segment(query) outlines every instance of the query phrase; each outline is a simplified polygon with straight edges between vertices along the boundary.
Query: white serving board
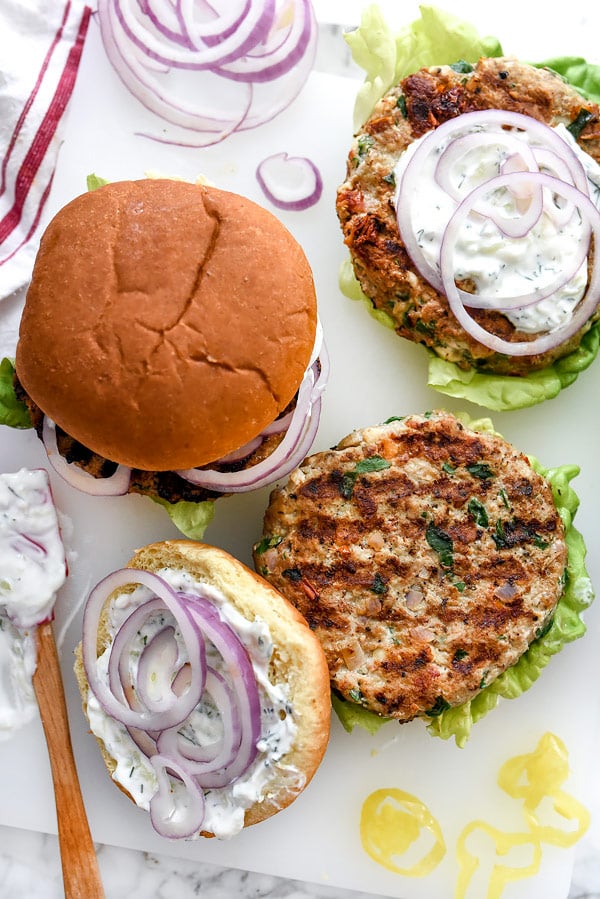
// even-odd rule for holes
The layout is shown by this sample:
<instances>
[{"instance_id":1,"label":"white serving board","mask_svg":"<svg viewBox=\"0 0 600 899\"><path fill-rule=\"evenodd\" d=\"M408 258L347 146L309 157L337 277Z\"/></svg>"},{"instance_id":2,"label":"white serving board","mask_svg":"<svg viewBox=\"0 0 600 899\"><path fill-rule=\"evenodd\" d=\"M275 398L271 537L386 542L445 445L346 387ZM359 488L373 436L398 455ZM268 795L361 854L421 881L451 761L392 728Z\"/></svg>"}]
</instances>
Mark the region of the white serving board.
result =
<instances>
[{"instance_id":1,"label":"white serving board","mask_svg":"<svg viewBox=\"0 0 600 899\"><path fill-rule=\"evenodd\" d=\"M323 764L308 790L286 812L240 835L233 841L166 842L153 833L148 819L109 784L94 740L87 732L72 671L72 651L80 636L81 605L90 586L107 572L124 564L137 546L178 535L163 511L142 497L96 498L79 495L51 473L70 560L70 576L57 605L57 626L75 751L94 839L102 842L407 899L452 896L457 870L455 850L457 834L475 817L512 831L521 829L520 809L495 785L499 766L511 756L532 751L544 732L554 731L568 746L572 775L565 788L584 802L600 705L595 688L600 672L600 607L587 612L588 635L555 658L539 682L517 702L505 702L478 725L465 750L430 737L420 721L401 727L386 725L375 738L360 732L345 734L334 716L331 742ZM133 134L157 122L128 95L104 59L96 25L92 21L47 215L84 190L86 174L93 172L110 180L142 177L148 169L192 179L202 172L215 183L265 203L253 174L264 156L280 151L312 157L322 172L326 187L319 205L305 212L280 216L304 246L314 271L323 326L332 361L332 372L315 449L330 447L353 428L379 422L393 414L406 414L442 406L481 415L482 409L446 399L425 387L426 359L422 349L399 339L338 292L337 268L346 255L334 210L335 189L344 176L356 82L315 72L293 108L262 129L233 137L216 148L200 151L160 145ZM583 471L575 483L582 500L576 523L588 539L590 575L600 587L597 510L600 506L600 487L595 467L600 434L596 415L600 360L555 400L533 409L493 416L497 428L518 447L539 457L544 464L578 463ZM426 802L441 825L449 849L442 864L423 881L399 877L374 864L361 847L359 831L360 806L372 789L396 786ZM51 780L41 728L36 721L0 747L0 824L51 832L56 828ZM252 543L259 537L269 489L221 501L205 539L230 551L250 565ZM534 883L526 880L507 888L505 896L565 899L571 878L572 852L544 846L542 868ZM45 456L33 433L0 429L0 471L45 464ZM508 32L505 19L494 28L486 21L481 31ZM10 341L9 329L4 333L0 308L0 343ZM545 54L538 34L537 56Z\"/></svg>"}]
</instances>

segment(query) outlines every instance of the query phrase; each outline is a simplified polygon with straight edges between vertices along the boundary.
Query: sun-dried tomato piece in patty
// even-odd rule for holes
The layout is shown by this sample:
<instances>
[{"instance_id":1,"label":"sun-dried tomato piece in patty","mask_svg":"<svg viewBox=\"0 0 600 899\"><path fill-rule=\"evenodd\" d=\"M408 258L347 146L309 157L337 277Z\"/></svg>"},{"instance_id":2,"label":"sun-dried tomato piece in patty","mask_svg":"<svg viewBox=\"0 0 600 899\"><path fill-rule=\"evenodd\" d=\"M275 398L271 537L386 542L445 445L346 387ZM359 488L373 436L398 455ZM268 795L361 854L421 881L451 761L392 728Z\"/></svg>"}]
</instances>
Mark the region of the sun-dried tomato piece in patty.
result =
<instances>
[{"instance_id":1,"label":"sun-dried tomato piece in patty","mask_svg":"<svg viewBox=\"0 0 600 899\"><path fill-rule=\"evenodd\" d=\"M561 593L567 553L562 522L555 508L549 483L533 470L527 458L498 435L472 431L448 412L414 416L353 432L334 449L312 455L290 477L286 485L273 491L264 519L264 537L255 548L255 567L304 614L325 648L333 687L341 694L381 714L405 721L434 709L441 702L460 705L516 662L551 618Z\"/></svg>"}]
</instances>

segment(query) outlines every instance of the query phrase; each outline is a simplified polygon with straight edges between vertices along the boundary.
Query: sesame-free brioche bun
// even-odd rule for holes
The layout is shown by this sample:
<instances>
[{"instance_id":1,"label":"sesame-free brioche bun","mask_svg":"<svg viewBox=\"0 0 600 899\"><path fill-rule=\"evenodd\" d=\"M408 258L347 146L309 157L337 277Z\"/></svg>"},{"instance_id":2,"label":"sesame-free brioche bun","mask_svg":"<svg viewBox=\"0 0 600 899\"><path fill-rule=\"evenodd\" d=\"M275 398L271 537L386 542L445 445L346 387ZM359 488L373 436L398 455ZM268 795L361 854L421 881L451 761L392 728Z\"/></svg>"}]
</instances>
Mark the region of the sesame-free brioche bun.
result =
<instances>
[{"instance_id":1,"label":"sesame-free brioche bun","mask_svg":"<svg viewBox=\"0 0 600 899\"><path fill-rule=\"evenodd\" d=\"M301 246L275 216L244 197L208 186L167 179L114 182L79 196L57 213L42 236L22 317L15 367L22 387L43 412L72 437L104 458L138 469L162 471L203 466L244 445L272 422L294 397L310 359L316 332L316 298L311 270Z\"/></svg>"},{"instance_id":2,"label":"sesame-free brioche bun","mask_svg":"<svg viewBox=\"0 0 600 899\"><path fill-rule=\"evenodd\" d=\"M244 827L260 822L289 806L306 787L320 765L329 740L331 710L328 666L321 645L300 613L278 592L241 562L219 548L188 540L176 540L152 544L138 550L128 564L130 568L158 572L164 568L183 569L195 579L216 587L249 622L259 618L267 624L274 647L269 669L269 678L273 684L284 682L289 685L289 701L297 731L292 747L283 757L275 779L269 783L267 792L261 801L253 804L244 813ZM101 655L112 640L108 612L113 597L109 597L102 613L97 635L97 656ZM82 648L80 643L75 652L75 671L86 716L89 688L82 657ZM97 739L110 776L117 766L102 740ZM212 837L213 832L202 830L201 836ZM120 789L128 795L126 788L117 783Z\"/></svg>"}]
</instances>

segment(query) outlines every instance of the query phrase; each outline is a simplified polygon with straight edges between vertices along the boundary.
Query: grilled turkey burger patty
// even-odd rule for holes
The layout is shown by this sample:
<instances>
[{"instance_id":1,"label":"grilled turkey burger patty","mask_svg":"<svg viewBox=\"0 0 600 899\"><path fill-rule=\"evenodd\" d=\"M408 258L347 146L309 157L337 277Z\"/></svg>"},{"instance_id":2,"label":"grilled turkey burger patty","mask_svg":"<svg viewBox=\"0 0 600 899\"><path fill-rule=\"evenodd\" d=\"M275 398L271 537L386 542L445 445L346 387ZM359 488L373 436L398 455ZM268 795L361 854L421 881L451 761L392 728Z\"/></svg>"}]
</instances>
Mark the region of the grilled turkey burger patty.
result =
<instances>
[{"instance_id":1,"label":"grilled turkey burger patty","mask_svg":"<svg viewBox=\"0 0 600 899\"><path fill-rule=\"evenodd\" d=\"M417 415L353 432L332 450L312 455L291 475L286 485L273 491L264 521L264 537L254 549L257 569L304 614L325 648L333 688L347 699L358 702L378 714L406 721L439 707L440 702L454 706L469 700L519 658L549 621L561 594L567 555L562 522L554 505L549 484L533 470L527 458L498 435L471 430L449 413Z\"/></svg>"},{"instance_id":2,"label":"grilled turkey burger patty","mask_svg":"<svg viewBox=\"0 0 600 899\"><path fill-rule=\"evenodd\" d=\"M399 335L427 346L439 356L462 367L500 374L523 375L544 367L575 349L600 313L598 309L577 334L550 351L523 357L502 355L482 345L463 329L451 312L446 297L433 288L416 270L400 236L394 205L396 186L393 172L401 156L413 142L441 124L464 113L494 108L524 114L551 126L573 123L583 111L590 118L578 137L579 146L600 163L599 106L586 99L554 73L506 57L481 59L471 72L464 73L447 66L432 66L408 76L384 95L355 137L348 156L346 178L337 193L337 212L357 279L375 308L389 314ZM487 330L508 341L529 340L533 335L519 332L507 318L496 311L470 310L473 317Z\"/></svg>"}]
</instances>

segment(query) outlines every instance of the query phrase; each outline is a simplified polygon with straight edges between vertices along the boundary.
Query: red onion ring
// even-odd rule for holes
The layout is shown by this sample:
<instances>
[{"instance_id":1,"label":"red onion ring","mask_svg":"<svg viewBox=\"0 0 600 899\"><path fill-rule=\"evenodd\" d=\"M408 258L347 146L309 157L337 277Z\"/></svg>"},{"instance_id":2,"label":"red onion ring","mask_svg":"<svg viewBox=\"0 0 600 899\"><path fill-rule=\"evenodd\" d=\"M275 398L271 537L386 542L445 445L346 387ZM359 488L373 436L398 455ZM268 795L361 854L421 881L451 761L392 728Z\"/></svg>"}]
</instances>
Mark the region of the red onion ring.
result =
<instances>
[{"instance_id":1,"label":"red onion ring","mask_svg":"<svg viewBox=\"0 0 600 899\"><path fill-rule=\"evenodd\" d=\"M316 436L319 426L322 402L321 394L324 389L326 377L324 369L318 370L318 363L313 363L299 388L297 401L291 422L282 441L267 458L256 464L238 472L222 472L216 469L198 469L178 470L177 474L194 484L208 489L231 493L243 492L265 486L280 478L284 477L304 459ZM325 357L324 352L320 359Z\"/></svg>"},{"instance_id":2,"label":"red onion ring","mask_svg":"<svg viewBox=\"0 0 600 899\"><path fill-rule=\"evenodd\" d=\"M201 776L201 783L208 788L223 787L242 776L257 756L257 744L261 730L261 709L257 683L247 651L231 627L221 620L213 604L196 595L186 595L186 612L229 663L228 671L237 706L241 731L241 738L234 758L219 771L208 770ZM233 716L229 724L233 724Z\"/></svg>"},{"instance_id":3,"label":"red onion ring","mask_svg":"<svg viewBox=\"0 0 600 899\"><path fill-rule=\"evenodd\" d=\"M222 718L231 718L230 726L224 729L224 736L207 747L199 747L184 738L177 727L161 732L158 738L157 747L159 752L177 761L190 773L196 776L217 770L231 764L241 742L241 724L233 692L223 677L216 671L209 668L207 675L207 685L206 690L211 696Z\"/></svg>"},{"instance_id":4,"label":"red onion ring","mask_svg":"<svg viewBox=\"0 0 600 899\"><path fill-rule=\"evenodd\" d=\"M595 246L600 248L600 213L589 197L572 185L544 173L517 172L500 175L474 189L453 214L443 239L440 254L440 263L443 287L452 311L464 329L484 345L497 352L512 355L531 355L544 352L567 340L576 333L594 312L600 299L600 266L596 253L590 281L583 299L579 303L567 324L532 341L509 342L489 333L470 317L464 307L464 301L454 281L453 254L454 243L461 224L471 211L474 204L488 192L512 184L527 183L532 180L541 187L546 187L564 197L580 210L589 224L593 234Z\"/></svg>"},{"instance_id":5,"label":"red onion ring","mask_svg":"<svg viewBox=\"0 0 600 899\"><path fill-rule=\"evenodd\" d=\"M103 579L90 594L84 612L82 649L84 665L91 691L107 714L123 723L156 772L158 789L150 801L151 821L157 832L170 838L189 837L201 829L205 813L204 790L224 788L244 775L256 757L261 730L261 703L256 679L249 655L235 630L222 617L213 602L199 592L187 593L176 592L157 574L135 569L122 569ZM109 650L108 685L98 672L96 644L99 619L107 599L117 590L137 584L144 590L140 601L118 626ZM210 695L222 719L223 735L208 745L196 746L186 739L182 731L205 693ZM166 612L175 618L188 658L181 656L173 625L164 623L139 654L135 683L130 683L129 657L139 651L135 644L145 623ZM227 677L206 665L205 640L221 655Z\"/></svg>"},{"instance_id":6,"label":"red onion ring","mask_svg":"<svg viewBox=\"0 0 600 899\"><path fill-rule=\"evenodd\" d=\"M103 478L97 478L83 470L75 463L68 463L60 453L57 444L56 427L53 421L44 415L42 430L42 438L49 461L55 471L70 485L85 493L98 496L114 496L125 495L128 491L132 470L120 464L112 476Z\"/></svg>"},{"instance_id":7,"label":"red onion ring","mask_svg":"<svg viewBox=\"0 0 600 899\"><path fill-rule=\"evenodd\" d=\"M164 755L152 755L150 761L157 777L158 789L150 801L149 811L152 825L158 834L169 839L183 839L194 836L201 830L205 815L205 803L204 792L194 778L174 760ZM178 778L173 784L168 775L169 770ZM176 801L177 795L181 801Z\"/></svg>"},{"instance_id":8,"label":"red onion ring","mask_svg":"<svg viewBox=\"0 0 600 899\"><path fill-rule=\"evenodd\" d=\"M216 469L199 469L177 470L177 474L194 485L225 493L237 493L257 489L285 476L303 460L315 440L320 421L322 396L329 378L329 357L324 343L321 325L318 323L314 349L307 371L299 389L295 409L290 413L275 420L258 435L242 447L216 461L220 464L233 462L243 459L260 446L265 438L286 429L286 434L281 442L265 460L238 472L223 472ZM67 463L58 451L54 426L50 419L45 418L43 428L44 444L51 463L57 472L73 486L85 492L97 495L124 495L128 490L132 470L120 465L110 478L94 478L74 463Z\"/></svg>"},{"instance_id":9,"label":"red onion ring","mask_svg":"<svg viewBox=\"0 0 600 899\"><path fill-rule=\"evenodd\" d=\"M306 157L289 156L284 152L266 157L256 168L256 178L267 199L277 208L288 211L303 211L316 204L322 195L323 187L322 177L319 170L312 160Z\"/></svg>"},{"instance_id":10,"label":"red onion ring","mask_svg":"<svg viewBox=\"0 0 600 899\"><path fill-rule=\"evenodd\" d=\"M443 286L439 271L423 255L412 226L412 203L418 197L419 183L418 176L427 157L431 154L438 154L440 146L446 141L452 142L464 136L464 131L477 130L491 125L503 129L508 141L512 145L516 137L505 131L506 126L526 132L543 146L549 148L567 164L572 174L574 184L583 192L587 192L587 178L581 162L573 149L561 136L548 126L523 114L500 110L482 110L462 114L443 123L427 134L413 152L402 175L396 199L396 212L399 231L409 256L422 277L438 291L443 293ZM444 173L444 166L438 161L436 171ZM500 130L497 137L503 136ZM523 146L528 146L522 142L518 143Z\"/></svg>"},{"instance_id":11,"label":"red onion ring","mask_svg":"<svg viewBox=\"0 0 600 899\"><path fill-rule=\"evenodd\" d=\"M202 652L200 645L203 638L195 625L186 614L182 614L182 601L164 580L151 572L128 569L121 569L104 578L91 592L85 607L83 619L82 654L87 679L91 689L105 712L125 725L148 731L163 730L183 723L197 705L202 694L205 673L202 669ZM188 656L192 663L192 678L188 690L178 697L173 691L163 711L155 712L134 709L110 689L110 682L106 684L98 674L96 659L96 642L99 622L104 604L112 592L131 584L138 584L146 588L151 596L156 596L177 620ZM128 629L127 620L119 630L125 634L124 640L131 639L131 622ZM109 668L114 650L114 640L109 653Z\"/></svg>"},{"instance_id":12,"label":"red onion ring","mask_svg":"<svg viewBox=\"0 0 600 899\"><path fill-rule=\"evenodd\" d=\"M162 0L98 0L98 15L103 43L110 62L129 91L147 108L175 126L205 136L192 139L146 134L157 141L198 147L212 145L237 131L256 127L270 120L289 106L305 82L313 66L317 39L317 23L310 0L246 0L242 3L200 4L200 17L197 4L181 1L174 4ZM189 82L187 87L174 77L174 69ZM226 82L237 85L235 91L223 90ZM290 21L283 21L291 10ZM181 99L185 91L190 100Z\"/></svg>"}]
</instances>

